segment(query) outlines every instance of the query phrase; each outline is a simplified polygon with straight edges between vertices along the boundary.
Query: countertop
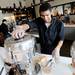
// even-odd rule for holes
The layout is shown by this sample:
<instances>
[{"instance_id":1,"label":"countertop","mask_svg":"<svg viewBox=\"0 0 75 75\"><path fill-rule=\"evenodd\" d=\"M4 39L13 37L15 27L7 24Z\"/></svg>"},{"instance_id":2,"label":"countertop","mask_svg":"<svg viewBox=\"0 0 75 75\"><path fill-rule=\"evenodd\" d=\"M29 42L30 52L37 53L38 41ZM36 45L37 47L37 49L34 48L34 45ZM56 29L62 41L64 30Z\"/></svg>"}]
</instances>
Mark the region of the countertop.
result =
<instances>
[{"instance_id":1,"label":"countertop","mask_svg":"<svg viewBox=\"0 0 75 75\"><path fill-rule=\"evenodd\" d=\"M60 56L59 61L59 62L55 64L55 65L52 69L51 71L50 68L52 67L45 68L45 70L43 66L43 69L41 65L41 69L39 73L35 75L72 75L72 65L71 67L72 60L71 62L72 58ZM49 59L53 57L50 55L39 54L39 56L35 56L34 58L35 60L34 61L37 59L41 59L38 57L45 56L46 56L48 60ZM40 63L43 65L46 61L47 63L47 59L45 62L43 59L44 63ZM48 72L48 70L49 70L49 71Z\"/></svg>"},{"instance_id":2,"label":"countertop","mask_svg":"<svg viewBox=\"0 0 75 75\"><path fill-rule=\"evenodd\" d=\"M65 24L64 22L64 27L75 27L75 24Z\"/></svg>"}]
</instances>

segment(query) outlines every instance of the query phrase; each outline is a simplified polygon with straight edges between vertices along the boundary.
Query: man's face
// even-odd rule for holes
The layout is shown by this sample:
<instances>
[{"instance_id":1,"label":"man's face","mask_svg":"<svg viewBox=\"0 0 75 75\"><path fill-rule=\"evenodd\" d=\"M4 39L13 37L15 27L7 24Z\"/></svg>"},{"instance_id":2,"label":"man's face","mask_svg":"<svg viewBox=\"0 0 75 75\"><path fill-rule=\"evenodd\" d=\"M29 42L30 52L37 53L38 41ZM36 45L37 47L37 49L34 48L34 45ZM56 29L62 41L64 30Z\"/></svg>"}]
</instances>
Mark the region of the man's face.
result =
<instances>
[{"instance_id":1,"label":"man's face","mask_svg":"<svg viewBox=\"0 0 75 75\"><path fill-rule=\"evenodd\" d=\"M42 11L40 12L40 16L45 22L46 23L50 23L51 21L51 11L49 10L45 10L47 11Z\"/></svg>"}]
</instances>

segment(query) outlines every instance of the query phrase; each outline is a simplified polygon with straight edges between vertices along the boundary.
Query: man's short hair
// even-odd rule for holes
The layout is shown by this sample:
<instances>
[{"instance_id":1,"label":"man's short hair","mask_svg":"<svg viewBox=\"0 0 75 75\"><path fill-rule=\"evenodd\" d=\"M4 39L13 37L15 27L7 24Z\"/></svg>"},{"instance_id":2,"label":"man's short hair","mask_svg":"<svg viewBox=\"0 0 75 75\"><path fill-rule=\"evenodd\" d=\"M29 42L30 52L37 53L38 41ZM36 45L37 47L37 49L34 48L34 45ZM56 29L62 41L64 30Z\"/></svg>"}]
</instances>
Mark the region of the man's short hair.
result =
<instances>
[{"instance_id":1,"label":"man's short hair","mask_svg":"<svg viewBox=\"0 0 75 75\"><path fill-rule=\"evenodd\" d=\"M42 11L50 10L51 12L51 5L49 3L45 2L41 4L39 10L39 12L44 12Z\"/></svg>"}]
</instances>

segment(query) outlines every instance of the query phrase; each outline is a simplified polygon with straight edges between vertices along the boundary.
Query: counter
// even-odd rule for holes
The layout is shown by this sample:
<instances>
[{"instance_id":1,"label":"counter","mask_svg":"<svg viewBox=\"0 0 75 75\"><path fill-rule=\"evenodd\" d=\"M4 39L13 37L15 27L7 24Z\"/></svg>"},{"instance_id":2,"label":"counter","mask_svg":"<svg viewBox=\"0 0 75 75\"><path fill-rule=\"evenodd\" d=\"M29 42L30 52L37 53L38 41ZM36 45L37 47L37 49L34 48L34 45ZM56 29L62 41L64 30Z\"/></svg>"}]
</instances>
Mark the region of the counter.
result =
<instances>
[{"instance_id":1,"label":"counter","mask_svg":"<svg viewBox=\"0 0 75 75\"><path fill-rule=\"evenodd\" d=\"M6 75L6 72L3 59L0 57L0 75Z\"/></svg>"},{"instance_id":2,"label":"counter","mask_svg":"<svg viewBox=\"0 0 75 75\"><path fill-rule=\"evenodd\" d=\"M39 71L40 72L35 75L72 75L72 69L71 62L71 58L67 57L60 56L59 61L59 62L55 64L55 68L54 66L52 70L48 69L48 68L44 70L44 67L43 69L41 65L41 70ZM49 59L53 57L51 55L39 54L34 57L34 62L35 62L39 59L41 58L39 57L44 57L45 58L46 57L45 61L43 60L45 62L40 63L43 65L46 61L47 63L48 58ZM37 61L37 63L38 63L38 62ZM50 67L49 66L49 68L50 68ZM49 70L51 71L48 71Z\"/></svg>"},{"instance_id":3,"label":"counter","mask_svg":"<svg viewBox=\"0 0 75 75\"><path fill-rule=\"evenodd\" d=\"M74 37L75 33L75 25L71 25L70 23L70 25L66 24L64 24L65 30L64 31L65 35L65 39L68 40L75 40L75 35Z\"/></svg>"},{"instance_id":4,"label":"counter","mask_svg":"<svg viewBox=\"0 0 75 75\"><path fill-rule=\"evenodd\" d=\"M64 24L64 27L69 27L67 28L71 27L71 28L75 27L74 23L73 25L71 24L69 24L71 25L67 24L68 25Z\"/></svg>"}]
</instances>

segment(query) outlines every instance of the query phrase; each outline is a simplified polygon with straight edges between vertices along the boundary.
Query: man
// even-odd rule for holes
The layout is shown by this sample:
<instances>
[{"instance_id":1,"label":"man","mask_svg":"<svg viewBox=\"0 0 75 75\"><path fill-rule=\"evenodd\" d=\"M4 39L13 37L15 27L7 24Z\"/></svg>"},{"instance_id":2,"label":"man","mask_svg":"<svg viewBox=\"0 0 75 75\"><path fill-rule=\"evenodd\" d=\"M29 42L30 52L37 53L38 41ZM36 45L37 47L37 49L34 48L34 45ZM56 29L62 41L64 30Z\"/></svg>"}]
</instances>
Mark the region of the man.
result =
<instances>
[{"instance_id":1,"label":"man","mask_svg":"<svg viewBox=\"0 0 75 75\"><path fill-rule=\"evenodd\" d=\"M3 18L2 23L0 26L0 33L1 31L4 35L5 40L6 39L8 35L8 30L7 21L8 20L4 19Z\"/></svg>"},{"instance_id":2,"label":"man","mask_svg":"<svg viewBox=\"0 0 75 75\"><path fill-rule=\"evenodd\" d=\"M12 36L15 38L20 38L24 36L26 30L30 28L30 29L35 27L36 28L38 29L40 42L41 48L41 53L48 54L52 54L54 58L55 57L58 57L59 55L60 49L62 46L64 38L64 27L63 23L59 20L56 20L56 18L52 18L51 15L51 7L49 3L44 3L40 5L39 14L40 12L40 17L35 19L33 22L28 22L28 23L18 27L15 31L12 32Z\"/></svg>"},{"instance_id":3,"label":"man","mask_svg":"<svg viewBox=\"0 0 75 75\"><path fill-rule=\"evenodd\" d=\"M2 46L4 46L4 41L7 37L8 33L8 26L6 24L6 19L3 19L1 24L0 27L0 46L4 47Z\"/></svg>"},{"instance_id":4,"label":"man","mask_svg":"<svg viewBox=\"0 0 75 75\"><path fill-rule=\"evenodd\" d=\"M4 45L4 35L1 31L0 33L0 46L3 47Z\"/></svg>"}]
</instances>

